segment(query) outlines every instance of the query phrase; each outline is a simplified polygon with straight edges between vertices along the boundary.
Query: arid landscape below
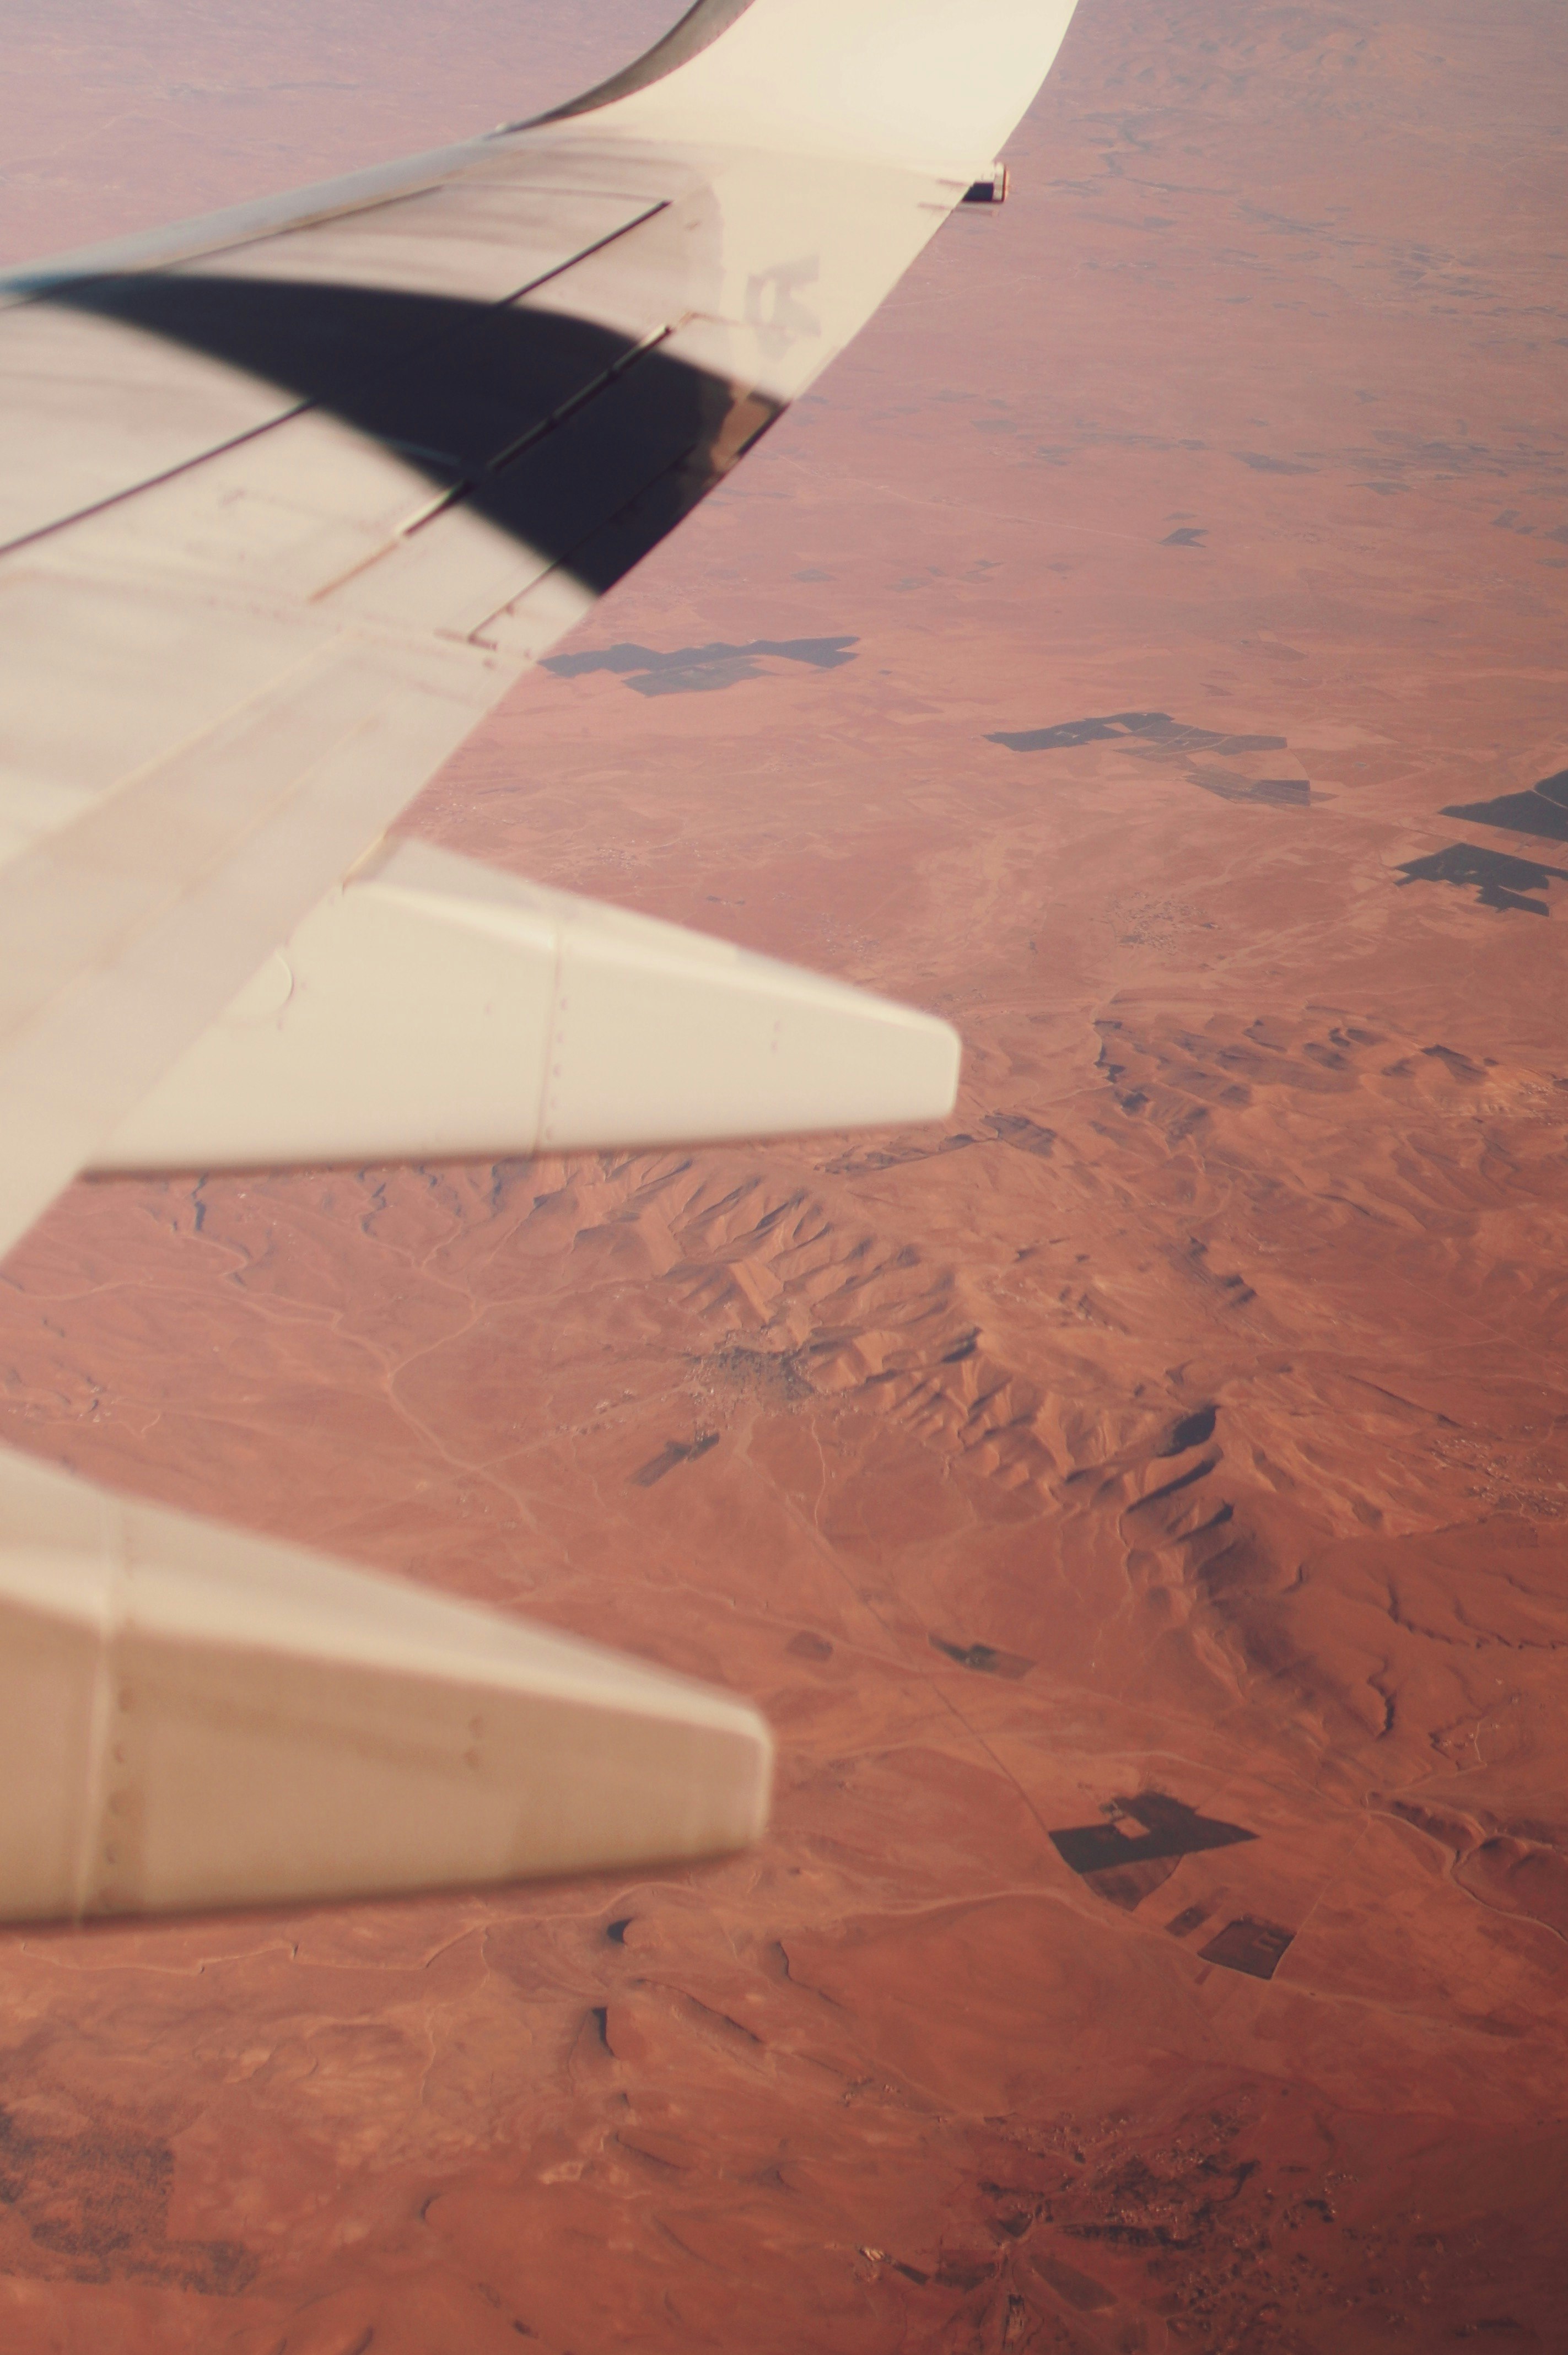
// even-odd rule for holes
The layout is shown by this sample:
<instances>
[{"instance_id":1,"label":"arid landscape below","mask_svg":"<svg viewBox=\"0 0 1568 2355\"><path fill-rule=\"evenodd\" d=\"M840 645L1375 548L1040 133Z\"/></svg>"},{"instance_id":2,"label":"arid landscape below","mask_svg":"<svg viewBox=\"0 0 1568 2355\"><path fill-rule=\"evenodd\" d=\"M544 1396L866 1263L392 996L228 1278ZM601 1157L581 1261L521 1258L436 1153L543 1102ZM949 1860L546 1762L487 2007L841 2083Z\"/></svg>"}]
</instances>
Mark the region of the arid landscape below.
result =
<instances>
[{"instance_id":1,"label":"arid landscape below","mask_svg":"<svg viewBox=\"0 0 1568 2355\"><path fill-rule=\"evenodd\" d=\"M425 838L909 998L960 1027L966 1077L946 1130L507 1165L77 1185L0 1274L0 1438L103 1481L527 1613L755 1696L781 1740L774 1826L759 1850L701 1870L244 1919L0 1932L0 2344L20 2355L891 2355L1568 2349L1568 54L1548 0L1083 1L1057 69L1012 145L1012 200L956 216L850 355L464 751L406 818ZM265 9L75 0L35 22L6 3L33 146L0 171L0 241L13 259L462 133L591 79L662 27L662 6Z\"/></svg>"}]
</instances>

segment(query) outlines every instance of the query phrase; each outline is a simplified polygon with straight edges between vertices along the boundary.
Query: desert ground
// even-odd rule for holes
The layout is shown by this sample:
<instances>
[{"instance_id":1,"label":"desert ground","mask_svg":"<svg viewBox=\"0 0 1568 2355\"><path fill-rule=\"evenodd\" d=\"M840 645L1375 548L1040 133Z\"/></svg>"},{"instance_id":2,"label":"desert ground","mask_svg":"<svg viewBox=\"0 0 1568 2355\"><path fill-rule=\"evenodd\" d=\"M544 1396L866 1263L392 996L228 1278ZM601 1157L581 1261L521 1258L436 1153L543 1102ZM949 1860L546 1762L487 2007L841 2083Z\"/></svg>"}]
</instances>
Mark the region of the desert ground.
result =
<instances>
[{"instance_id":1,"label":"desert ground","mask_svg":"<svg viewBox=\"0 0 1568 2355\"><path fill-rule=\"evenodd\" d=\"M1547 0L1084 1L1056 71L1013 144L1010 202L955 217L856 348L465 749L406 818L422 837L912 999L960 1027L966 1077L944 1130L500 1165L79 1184L0 1272L0 1438L98 1478L598 1636L757 1698L781 1740L774 1826L757 1851L701 1870L244 1919L0 1932L0 2340L21 2355L959 2355L1568 2348L1568 307L1563 282L1568 53ZM39 28L5 9L35 144L0 176L0 239L13 258L457 134L592 78L659 27L664 10L447 5L372 40L372 10L78 5Z\"/></svg>"}]
</instances>

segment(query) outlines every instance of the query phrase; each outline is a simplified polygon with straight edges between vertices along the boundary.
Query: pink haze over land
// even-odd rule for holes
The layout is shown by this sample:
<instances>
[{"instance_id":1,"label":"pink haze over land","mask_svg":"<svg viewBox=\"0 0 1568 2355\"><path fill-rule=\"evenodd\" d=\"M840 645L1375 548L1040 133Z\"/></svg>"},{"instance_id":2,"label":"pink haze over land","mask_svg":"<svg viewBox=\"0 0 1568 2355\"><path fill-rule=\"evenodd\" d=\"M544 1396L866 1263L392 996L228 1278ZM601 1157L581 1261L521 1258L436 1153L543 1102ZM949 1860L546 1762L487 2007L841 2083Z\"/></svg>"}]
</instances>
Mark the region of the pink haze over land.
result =
<instances>
[{"instance_id":1,"label":"pink haze over land","mask_svg":"<svg viewBox=\"0 0 1568 2355\"><path fill-rule=\"evenodd\" d=\"M1089 0L1013 149L1013 200L955 218L849 355L577 634L571 665L533 676L410 812L411 830L536 878L731 936L936 1008L965 1035L965 1084L946 1130L710 1152L76 1188L7 1262L0 1285L0 1437L99 1478L603 1637L759 1698L782 1741L775 1826L758 1851L702 1871L244 1920L0 1933L0 2341L25 2355L363 2355L1050 2350L1561 2349L1568 2177L1568 1449L1563 1328L1568 895L1568 480L1561 251L1568 64L1543 2ZM0 250L13 261L441 142L566 96L663 29L652 6L5 5L11 146L0 176Z\"/></svg>"}]
</instances>

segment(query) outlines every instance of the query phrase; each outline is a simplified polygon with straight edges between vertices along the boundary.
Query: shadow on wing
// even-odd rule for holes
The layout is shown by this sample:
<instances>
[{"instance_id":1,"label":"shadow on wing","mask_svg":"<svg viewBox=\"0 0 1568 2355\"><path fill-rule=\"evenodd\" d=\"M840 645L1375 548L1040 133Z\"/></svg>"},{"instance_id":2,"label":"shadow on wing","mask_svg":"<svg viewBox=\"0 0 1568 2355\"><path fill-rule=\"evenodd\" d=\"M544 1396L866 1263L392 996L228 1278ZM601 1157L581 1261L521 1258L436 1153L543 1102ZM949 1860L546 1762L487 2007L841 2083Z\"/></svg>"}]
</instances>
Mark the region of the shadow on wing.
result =
<instances>
[{"instance_id":1,"label":"shadow on wing","mask_svg":"<svg viewBox=\"0 0 1568 2355\"><path fill-rule=\"evenodd\" d=\"M661 347L662 338L640 344L592 321L517 303L496 304L365 286L191 272L149 272L54 282L40 296L52 304L121 322L263 378L371 437L521 542L570 569L594 592L609 587L688 511L777 416L783 404L694 367Z\"/></svg>"}]
</instances>

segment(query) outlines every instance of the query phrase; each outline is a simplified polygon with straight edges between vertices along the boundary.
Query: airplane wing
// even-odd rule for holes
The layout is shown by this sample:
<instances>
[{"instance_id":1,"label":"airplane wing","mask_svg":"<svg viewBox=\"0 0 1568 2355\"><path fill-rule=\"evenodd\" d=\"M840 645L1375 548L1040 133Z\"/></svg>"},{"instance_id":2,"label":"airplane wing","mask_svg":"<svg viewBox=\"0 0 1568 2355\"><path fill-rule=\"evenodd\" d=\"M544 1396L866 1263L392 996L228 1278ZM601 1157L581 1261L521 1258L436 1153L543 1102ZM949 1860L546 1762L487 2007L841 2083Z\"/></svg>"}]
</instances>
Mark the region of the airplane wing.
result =
<instances>
[{"instance_id":1,"label":"airplane wing","mask_svg":"<svg viewBox=\"0 0 1568 2355\"><path fill-rule=\"evenodd\" d=\"M953 1102L958 1047L945 1025L794 970L382 834L400 809L513 683L724 475L861 326L957 202L1000 192L996 155L1055 56L1072 0L701 0L643 59L573 104L475 143L11 274L0 299L0 1250L82 1168L206 1167L632 1145L938 1115ZM383 1580L108 1497L17 1457L0 1457L0 1914L50 1914L341 1893L715 1851L752 1835L766 1810L767 1730L742 1703Z\"/></svg>"}]
</instances>

